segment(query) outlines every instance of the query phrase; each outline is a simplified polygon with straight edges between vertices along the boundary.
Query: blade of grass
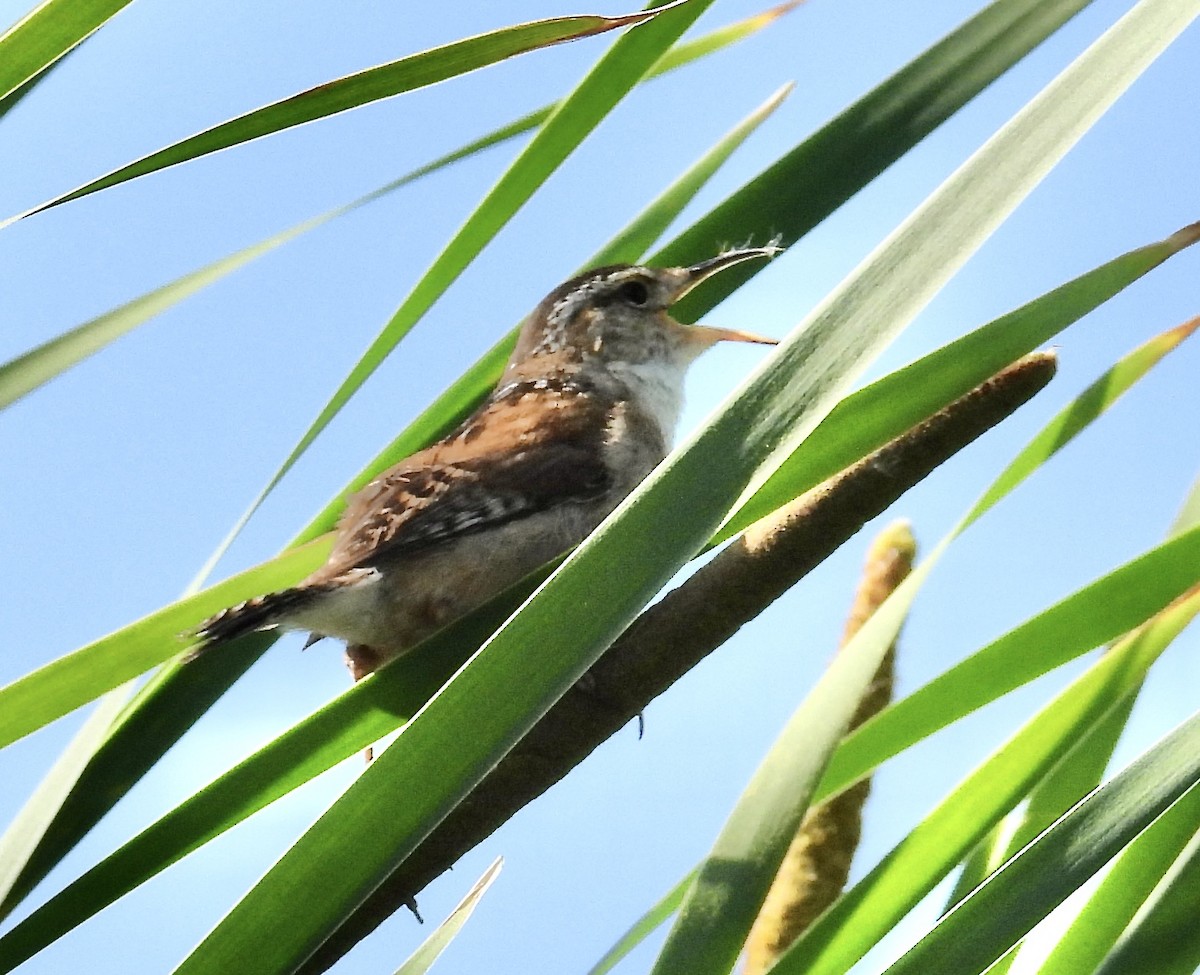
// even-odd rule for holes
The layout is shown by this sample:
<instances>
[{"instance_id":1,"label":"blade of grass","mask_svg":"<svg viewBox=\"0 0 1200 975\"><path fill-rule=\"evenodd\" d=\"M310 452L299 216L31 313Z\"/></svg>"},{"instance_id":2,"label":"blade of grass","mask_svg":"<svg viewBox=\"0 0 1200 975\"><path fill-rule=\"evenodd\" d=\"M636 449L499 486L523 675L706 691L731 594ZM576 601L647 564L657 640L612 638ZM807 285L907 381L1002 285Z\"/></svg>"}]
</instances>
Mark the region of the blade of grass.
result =
<instances>
[{"instance_id":1,"label":"blade of grass","mask_svg":"<svg viewBox=\"0 0 1200 975\"><path fill-rule=\"evenodd\" d=\"M62 65L66 59L65 55L47 66L7 94L0 97L0 121L49 76L54 69Z\"/></svg>"},{"instance_id":2,"label":"blade of grass","mask_svg":"<svg viewBox=\"0 0 1200 975\"><path fill-rule=\"evenodd\" d=\"M1058 942L1050 946L1040 929L1031 934L1014 967L1014 972L1093 972L1118 940L1124 943L1129 922L1148 899L1159 896L1152 889L1170 870L1195 830L1195 808L1182 801L1125 850L1117 864L1070 920L1054 932ZM999 861L1007 860L1085 794L1098 786L1108 757L1112 752L1124 725L1123 721L1098 742L1091 741L1096 735L1081 743L1097 746L1103 761L1073 751L1071 767L1065 770L1068 781L1055 791L1050 788L1059 784L1053 776L1032 795L1019 832ZM1197 480L1168 534L1171 538L1200 522L1200 508L1193 503L1200 497L1200 480ZM1152 967L1157 971L1168 969L1166 958ZM1177 833L1182 821L1185 834Z\"/></svg>"},{"instance_id":3,"label":"blade of grass","mask_svg":"<svg viewBox=\"0 0 1200 975\"><path fill-rule=\"evenodd\" d=\"M41 726L133 678L187 648L192 641L186 634L199 620L258 592L254 584L265 584L271 589L285 586L318 567L328 555L328 539L291 550L271 562L267 573L259 565L196 595L174 603L119 631L119 642L107 637L58 659L26 675L0 691L0 746L6 745Z\"/></svg>"},{"instance_id":4,"label":"blade of grass","mask_svg":"<svg viewBox=\"0 0 1200 975\"><path fill-rule=\"evenodd\" d=\"M677 911L696 875L695 870L665 895L630 928L601 958L588 972L587 975L606 975L651 933L668 918Z\"/></svg>"},{"instance_id":5,"label":"blade of grass","mask_svg":"<svg viewBox=\"0 0 1200 975\"><path fill-rule=\"evenodd\" d=\"M133 688L131 684L111 692L103 698L76 735L64 753L65 760L58 762L40 782L34 793L0 839L0 903L7 899L25 864L43 840L55 812L94 753L101 736L111 725L132 694Z\"/></svg>"},{"instance_id":6,"label":"blade of grass","mask_svg":"<svg viewBox=\"0 0 1200 975\"><path fill-rule=\"evenodd\" d=\"M395 975L424 975L462 928L473 912L483 895L497 877L503 862L502 858L497 858L445 920L404 964L396 971Z\"/></svg>"},{"instance_id":7,"label":"blade of grass","mask_svg":"<svg viewBox=\"0 0 1200 975\"><path fill-rule=\"evenodd\" d=\"M979 842L966 861L943 910L948 911L1023 847L1076 803L1100 784L1118 738L1123 730L1137 697L1137 689L1128 695L1075 743L1071 749L1034 788L1025 806L1014 809ZM1017 972L1027 971L1025 952L1029 943L1028 938L1020 951L1010 962L1009 968Z\"/></svg>"},{"instance_id":8,"label":"blade of grass","mask_svg":"<svg viewBox=\"0 0 1200 975\"><path fill-rule=\"evenodd\" d=\"M531 586L500 595L482 614L478 612L450 626L372 677L356 684L181 803L31 913L0 938L0 972L8 972L151 877L283 795L381 739L411 718L467 658L526 597Z\"/></svg>"},{"instance_id":9,"label":"blade of grass","mask_svg":"<svg viewBox=\"0 0 1200 975\"><path fill-rule=\"evenodd\" d=\"M1084 0L1058 0L1054 2L993 2L829 122L675 238L651 260L662 266L691 263L707 256L728 237L730 223L735 223L739 240L780 238L785 247L804 234L898 158L898 148L914 145L1089 3ZM728 294L760 269L745 266L730 269L729 280L713 279L673 307L673 314L684 322L696 321L703 307L716 303L709 293Z\"/></svg>"},{"instance_id":10,"label":"blade of grass","mask_svg":"<svg viewBox=\"0 0 1200 975\"><path fill-rule=\"evenodd\" d=\"M43 72L124 8L131 0L46 0L0 36L0 98L5 97Z\"/></svg>"},{"instance_id":11,"label":"blade of grass","mask_svg":"<svg viewBox=\"0 0 1200 975\"><path fill-rule=\"evenodd\" d=\"M956 882L945 909L949 910L989 875L1088 793L1099 786L1137 697L1136 691L1090 733L1079 741L1068 755L1038 786L1021 812L1015 813L972 853ZM1167 534L1168 540L1200 523L1200 506L1193 508L1193 501L1200 496L1200 480L1197 480ZM1014 971L1028 972L1027 956L1023 953Z\"/></svg>"},{"instance_id":12,"label":"blade of grass","mask_svg":"<svg viewBox=\"0 0 1200 975\"><path fill-rule=\"evenodd\" d=\"M1194 528L1103 577L1012 630L947 672L955 688L966 684L965 675L971 673L984 687L972 690L972 702L987 703L1118 636L1165 608L1197 582L1200 528ZM818 792L819 799L837 793L901 751L975 709L961 705L950 696L925 691L943 678L939 678L898 702L862 729L866 735L850 734L832 760ZM1011 651L1017 681L1004 669L984 668L980 661L992 659L997 648ZM935 712L930 722L910 720L917 695ZM898 709L905 721L888 717Z\"/></svg>"},{"instance_id":13,"label":"blade of grass","mask_svg":"<svg viewBox=\"0 0 1200 975\"><path fill-rule=\"evenodd\" d=\"M389 187L340 208L310 219L187 274L72 329L0 366L0 411L11 404L157 315L261 256L340 215L370 202Z\"/></svg>"},{"instance_id":14,"label":"blade of grass","mask_svg":"<svg viewBox=\"0 0 1200 975\"><path fill-rule=\"evenodd\" d=\"M1119 605L1132 606L1146 593L1115 574L1096 583L1095 611L1084 618L1065 619L1056 607L997 640L882 712L849 736L830 763L825 786L834 793L860 778L881 762L1001 694L1030 681L1121 632L1108 629L1106 615ZM1198 318L1149 340L1114 366L1055 417L1019 454L974 508L968 520L974 521L1118 398L1159 359L1200 326ZM1177 566L1179 588L1163 602L1151 601L1141 607L1142 620L1161 609L1189 586L1186 554ZM1197 531L1191 530L1163 546L1165 551L1178 543L1184 551ZM1129 566L1131 576L1138 573L1137 562Z\"/></svg>"},{"instance_id":15,"label":"blade of grass","mask_svg":"<svg viewBox=\"0 0 1200 975\"><path fill-rule=\"evenodd\" d=\"M1079 737L1097 725L1139 687L1147 670L1200 608L1200 597L1195 596L1169 609L1129 639L1122 641L1045 707L947 797L867 875L818 919L782 957L773 970L777 975L840 975L856 962L945 876L965 853L1067 753Z\"/></svg>"},{"instance_id":16,"label":"blade of grass","mask_svg":"<svg viewBox=\"0 0 1200 975\"><path fill-rule=\"evenodd\" d=\"M701 548L746 488L760 484L829 410L843 389L904 326L1096 119L1190 21L1197 10L1162 0L1145 0L1083 54L962 167L787 339L714 418L633 493L399 734L397 739L299 840L181 964L179 973L220 972L235 964L259 973L300 965L576 680L669 578ZM322 898L290 903L286 918L272 908L288 890L321 888ZM409 799L399 806L382 798L399 790ZM359 840L366 834L373 838L369 850ZM664 24L662 16L638 34Z\"/></svg>"},{"instance_id":17,"label":"blade of grass","mask_svg":"<svg viewBox=\"0 0 1200 975\"><path fill-rule=\"evenodd\" d=\"M967 975L982 971L1098 870L1200 780L1200 716L1195 716L1073 809L946 916L925 938L887 970L887 975L942 975Z\"/></svg>"},{"instance_id":18,"label":"blade of grass","mask_svg":"<svg viewBox=\"0 0 1200 975\"><path fill-rule=\"evenodd\" d=\"M1176 879L1169 876L1193 858L1200 818L1200 790L1191 790L1130 844L1080 910L1074 922L1036 969L1028 967L1019 969L1064 975L1088 975L1122 966L1116 961L1101 964L1119 942L1127 942L1142 925L1164 890ZM1133 956L1138 958L1138 971L1160 974L1170 970L1172 960L1196 951L1195 938L1189 939L1186 929L1152 939L1139 938L1143 943ZM1189 891L1187 898L1194 908L1195 894ZM1188 927L1194 927L1194 909ZM1140 924L1134 920L1144 910ZM1157 952L1151 946L1159 944Z\"/></svg>"},{"instance_id":19,"label":"blade of grass","mask_svg":"<svg viewBox=\"0 0 1200 975\"><path fill-rule=\"evenodd\" d=\"M654 9L616 16L580 15L534 21L476 35L335 79L229 120L162 149L5 221L1 226L106 188L188 161L295 127L441 82L535 50L645 22L664 11L696 0L672 0Z\"/></svg>"},{"instance_id":20,"label":"blade of grass","mask_svg":"<svg viewBox=\"0 0 1200 975\"><path fill-rule=\"evenodd\" d=\"M1189 803L1177 816L1174 807L1161 818L1170 820L1159 833L1154 823L1155 834L1147 843L1162 847L1190 828L1190 840L1103 963L1094 975L1126 975L1130 973L1151 971L1158 975L1191 975L1200 963L1200 935L1195 926L1197 891L1200 887L1200 818L1196 811L1196 803Z\"/></svg>"}]
</instances>

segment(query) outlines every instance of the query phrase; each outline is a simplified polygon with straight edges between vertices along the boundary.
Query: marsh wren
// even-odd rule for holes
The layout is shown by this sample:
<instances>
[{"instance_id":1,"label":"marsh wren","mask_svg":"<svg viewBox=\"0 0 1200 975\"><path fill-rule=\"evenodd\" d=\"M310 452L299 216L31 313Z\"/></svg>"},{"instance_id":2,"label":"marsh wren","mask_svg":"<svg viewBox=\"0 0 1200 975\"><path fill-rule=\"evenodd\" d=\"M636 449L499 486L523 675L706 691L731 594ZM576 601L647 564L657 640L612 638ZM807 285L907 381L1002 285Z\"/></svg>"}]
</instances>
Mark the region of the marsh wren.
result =
<instances>
[{"instance_id":1,"label":"marsh wren","mask_svg":"<svg viewBox=\"0 0 1200 975\"><path fill-rule=\"evenodd\" d=\"M553 290L523 323L516 347L496 388L474 414L444 438L389 468L348 500L328 562L296 586L249 600L213 616L200 628L201 650L253 631L279 627L343 639L350 671L356 681L582 541L666 456L682 404L684 372L699 355L721 340L775 344L775 340L737 331L677 323L667 309L708 277L746 260L772 257L777 247L735 249L690 267L605 266L578 275Z\"/></svg>"}]
</instances>

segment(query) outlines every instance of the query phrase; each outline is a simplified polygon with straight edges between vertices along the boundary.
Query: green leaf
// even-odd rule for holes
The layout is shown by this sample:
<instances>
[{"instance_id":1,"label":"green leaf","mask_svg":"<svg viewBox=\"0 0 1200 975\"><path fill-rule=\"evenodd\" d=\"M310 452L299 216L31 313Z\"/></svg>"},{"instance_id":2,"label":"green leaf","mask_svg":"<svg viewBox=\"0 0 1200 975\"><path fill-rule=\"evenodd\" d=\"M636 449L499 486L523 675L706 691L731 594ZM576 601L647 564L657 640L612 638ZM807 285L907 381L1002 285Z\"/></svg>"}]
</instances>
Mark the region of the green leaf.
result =
<instances>
[{"instance_id":1,"label":"green leaf","mask_svg":"<svg viewBox=\"0 0 1200 975\"><path fill-rule=\"evenodd\" d=\"M1045 707L947 797L867 875L816 921L775 964L775 975L840 975L858 960L947 874L964 854L1058 762L1080 738L1135 692L1148 669L1200 607L1199 597L1189 604L1174 607L1131 639L1116 646Z\"/></svg>"},{"instance_id":2,"label":"green leaf","mask_svg":"<svg viewBox=\"0 0 1200 975\"><path fill-rule=\"evenodd\" d=\"M829 409L848 384L907 323L1128 84L1132 82L1191 18L1161 0L1144 0L1134 12L1085 53L953 176L786 340L713 419L633 493L419 713L388 748L228 914L176 971L190 974L228 971L271 972L297 965L374 889L585 671L662 585L699 550L747 487L760 485ZM323 897L297 900L287 892L320 888ZM668 14L629 36L644 35L667 22ZM288 899L287 916L271 907ZM403 804L385 801L399 792L407 797Z\"/></svg>"},{"instance_id":3,"label":"green leaf","mask_svg":"<svg viewBox=\"0 0 1200 975\"><path fill-rule=\"evenodd\" d=\"M556 107L550 104L408 173L351 202L314 217L190 273L55 338L0 367L0 410L158 314L248 263L303 234L354 211L443 168L537 127ZM796 5L789 3L722 28L691 42L674 46L647 76L654 77L687 64L757 32ZM45 75L40 75L28 86L0 101L0 116L27 90ZM197 579L205 579L227 546L223 545L205 566ZM750 128L764 120L777 102L773 100L771 108L764 108ZM749 131L738 137L731 137L736 145Z\"/></svg>"},{"instance_id":4,"label":"green leaf","mask_svg":"<svg viewBox=\"0 0 1200 975\"><path fill-rule=\"evenodd\" d=\"M0 366L0 411L27 394L155 316L262 255L341 214L364 204L369 198L364 198L345 207L305 221L291 228L194 271L75 328Z\"/></svg>"},{"instance_id":5,"label":"green leaf","mask_svg":"<svg viewBox=\"0 0 1200 975\"><path fill-rule=\"evenodd\" d=\"M463 39L330 81L227 121L153 153L4 222L0 226L124 182L231 147L450 79L534 50L644 22L665 11L697 0L673 0L655 9L613 17L586 15L552 18L516 25ZM0 38L0 57L4 49Z\"/></svg>"},{"instance_id":6,"label":"green leaf","mask_svg":"<svg viewBox=\"0 0 1200 975\"><path fill-rule=\"evenodd\" d=\"M739 799L687 893L674 926L654 966L653 975L690 975L694 973L731 971L805 813L828 758L842 736L907 614L908 603L890 600L878 609L855 639L842 650L790 720Z\"/></svg>"},{"instance_id":7,"label":"green leaf","mask_svg":"<svg viewBox=\"0 0 1200 975\"><path fill-rule=\"evenodd\" d=\"M124 8L131 0L46 0L0 36L0 99L5 97L36 77Z\"/></svg>"},{"instance_id":8,"label":"green leaf","mask_svg":"<svg viewBox=\"0 0 1200 975\"><path fill-rule=\"evenodd\" d=\"M969 975L982 971L1107 863L1115 854L1200 781L1200 716L1192 718L1108 783L1089 796L953 910L926 937L887 970L887 975Z\"/></svg>"},{"instance_id":9,"label":"green leaf","mask_svg":"<svg viewBox=\"0 0 1200 975\"><path fill-rule=\"evenodd\" d=\"M850 735L830 765L825 782L832 792L838 792L890 757L977 708L1122 633L1167 605L1191 585L1190 552L1197 533L1194 528L1098 582L993 642L904 699L889 707ZM1125 357L1069 404L1024 448L973 507L957 531L967 528L1112 404L1166 354L1197 329L1199 319L1156 336Z\"/></svg>"},{"instance_id":10,"label":"green leaf","mask_svg":"<svg viewBox=\"0 0 1200 975\"><path fill-rule=\"evenodd\" d=\"M497 858L445 920L404 964L396 971L395 975L424 975L458 933L469 918L483 895L498 875L503 862L502 858Z\"/></svg>"},{"instance_id":11,"label":"green leaf","mask_svg":"<svg viewBox=\"0 0 1200 975\"><path fill-rule=\"evenodd\" d=\"M966 862L947 904L947 910L963 898L985 878L1100 783L1137 697L1136 690L1104 720L1077 742L1070 752L1035 789L1023 810L1012 814L977 848ZM1168 538L1174 537L1200 524L1200 507L1193 507L1194 498L1200 497L1200 480L1198 480L1168 533ZM1017 970L1023 972L1029 969L1023 960ZM1196 322L1190 322L1182 328L1195 327ZM1084 396L1094 395L1090 389Z\"/></svg>"},{"instance_id":12,"label":"green leaf","mask_svg":"<svg viewBox=\"0 0 1200 975\"><path fill-rule=\"evenodd\" d=\"M44 68L32 77L7 94L0 97L0 119L2 119L25 98L29 96L35 88L45 80L55 68L60 66L65 60L65 56Z\"/></svg>"},{"instance_id":13,"label":"green leaf","mask_svg":"<svg viewBox=\"0 0 1200 975\"><path fill-rule=\"evenodd\" d=\"M1110 573L989 644L930 683L889 708L850 735L833 758L818 795L836 794L909 746L985 704L1133 628L1163 608L1195 583L1200 562L1200 528L1195 528Z\"/></svg>"},{"instance_id":14,"label":"green leaf","mask_svg":"<svg viewBox=\"0 0 1200 975\"><path fill-rule=\"evenodd\" d=\"M0 690L0 747L8 744L185 650L194 640L186 635L202 618L255 594L286 586L321 565L328 553L328 541L311 543L288 552L264 566L258 566L225 581L197 595L174 603L107 637L51 662ZM249 644L241 643L239 652Z\"/></svg>"},{"instance_id":15,"label":"green leaf","mask_svg":"<svg viewBox=\"0 0 1200 975\"><path fill-rule=\"evenodd\" d=\"M1104 962L1095 971L1095 975L1124 975L1150 971L1158 975L1191 975L1200 965L1200 934L1196 931L1197 893L1200 888L1200 818L1197 811L1200 800L1185 802L1196 790L1189 794L1148 829L1145 843L1135 841L1110 876L1118 875L1136 882L1141 877L1129 877L1123 867L1127 858L1139 874L1159 866L1172 846L1184 844L1182 851L1166 872Z\"/></svg>"},{"instance_id":16,"label":"green leaf","mask_svg":"<svg viewBox=\"0 0 1200 975\"><path fill-rule=\"evenodd\" d=\"M1160 929L1154 940L1144 938L1152 923L1137 940L1142 942L1137 952L1121 951L1126 957L1124 964L1115 960L1105 966L1100 966L1119 940L1126 941L1125 932L1148 901L1162 902L1155 892L1169 872L1174 873L1161 892L1178 885L1179 874L1172 869L1179 858L1191 859L1187 849L1195 844L1200 820L1200 790L1193 789L1134 840L1123 852L1062 937L1035 970L1052 975L1091 975L1099 970L1127 968L1130 958L1138 958L1138 971L1160 973L1171 970L1171 959L1196 953L1196 938L1188 938L1187 929L1167 933ZM1195 889L1186 891L1186 899L1195 908ZM1193 909L1187 927L1195 926Z\"/></svg>"},{"instance_id":17,"label":"green leaf","mask_svg":"<svg viewBox=\"0 0 1200 975\"><path fill-rule=\"evenodd\" d=\"M0 902L6 902L25 864L42 841L54 814L77 780L79 774L93 756L98 745L132 694L132 684L108 693L81 728L56 764L40 782L33 795L0 839Z\"/></svg>"},{"instance_id":18,"label":"green leaf","mask_svg":"<svg viewBox=\"0 0 1200 975\"><path fill-rule=\"evenodd\" d=\"M601 958L589 971L586 975L606 975L650 934L669 917L676 912L696 877L694 870L665 895L630 928Z\"/></svg>"},{"instance_id":19,"label":"green leaf","mask_svg":"<svg viewBox=\"0 0 1200 975\"><path fill-rule=\"evenodd\" d=\"M1200 240L1200 222L1181 229L1164 240L1131 251L1067 283L847 397L753 496L731 516L714 541L723 541L802 494L916 424L987 379L1009 363L1041 345L1173 255ZM1115 394L1194 331L1197 323L1191 321L1150 341L1107 375L1078 407L1089 411L1115 399ZM1071 416L1063 416L1056 427L1064 432L1077 429ZM1042 446L1027 449L1042 452L1057 434L1048 429Z\"/></svg>"},{"instance_id":20,"label":"green leaf","mask_svg":"<svg viewBox=\"0 0 1200 975\"><path fill-rule=\"evenodd\" d=\"M944 910L948 910L963 899L985 879L1072 806L1100 784L1119 737L1139 694L1136 688L1081 737L1036 786L1025 805L1012 811L981 840L964 863Z\"/></svg>"}]
</instances>

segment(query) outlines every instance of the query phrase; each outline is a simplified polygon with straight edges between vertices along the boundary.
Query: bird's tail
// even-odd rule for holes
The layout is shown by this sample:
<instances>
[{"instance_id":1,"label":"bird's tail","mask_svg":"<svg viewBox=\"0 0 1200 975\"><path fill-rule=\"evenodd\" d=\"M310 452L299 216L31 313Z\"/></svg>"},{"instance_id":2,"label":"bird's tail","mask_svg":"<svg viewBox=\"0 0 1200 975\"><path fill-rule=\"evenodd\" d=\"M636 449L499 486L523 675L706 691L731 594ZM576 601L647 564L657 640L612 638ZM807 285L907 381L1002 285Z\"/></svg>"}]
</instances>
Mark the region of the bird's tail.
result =
<instances>
[{"instance_id":1,"label":"bird's tail","mask_svg":"<svg viewBox=\"0 0 1200 975\"><path fill-rule=\"evenodd\" d=\"M202 623L195 633L201 642L188 654L191 659L219 645L257 631L269 629L279 624L288 611L304 603L308 594L296 587L253 598L217 613Z\"/></svg>"}]
</instances>

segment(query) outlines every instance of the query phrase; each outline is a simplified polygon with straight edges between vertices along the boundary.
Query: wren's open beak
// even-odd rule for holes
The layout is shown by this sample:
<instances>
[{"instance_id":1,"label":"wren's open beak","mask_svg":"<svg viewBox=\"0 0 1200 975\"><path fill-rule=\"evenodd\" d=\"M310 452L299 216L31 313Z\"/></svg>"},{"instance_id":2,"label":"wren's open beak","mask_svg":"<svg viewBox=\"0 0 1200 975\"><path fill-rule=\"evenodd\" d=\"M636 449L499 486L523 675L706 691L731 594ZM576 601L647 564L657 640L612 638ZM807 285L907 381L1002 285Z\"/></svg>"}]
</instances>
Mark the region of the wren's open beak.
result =
<instances>
[{"instance_id":1,"label":"wren's open beak","mask_svg":"<svg viewBox=\"0 0 1200 975\"><path fill-rule=\"evenodd\" d=\"M744 248L727 251L713 258L680 270L685 274L674 300L678 300L709 278L726 269L747 260L773 257L781 252L782 248L774 245L758 248ZM722 341L733 341L777 345L779 340L742 331L697 325L688 328L698 340L707 345Z\"/></svg>"}]
</instances>

